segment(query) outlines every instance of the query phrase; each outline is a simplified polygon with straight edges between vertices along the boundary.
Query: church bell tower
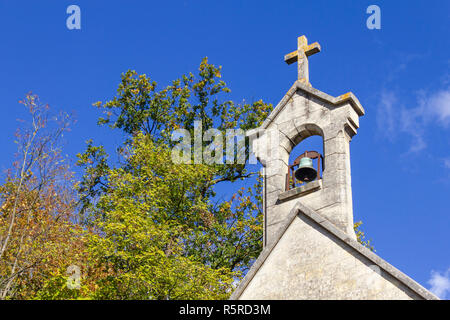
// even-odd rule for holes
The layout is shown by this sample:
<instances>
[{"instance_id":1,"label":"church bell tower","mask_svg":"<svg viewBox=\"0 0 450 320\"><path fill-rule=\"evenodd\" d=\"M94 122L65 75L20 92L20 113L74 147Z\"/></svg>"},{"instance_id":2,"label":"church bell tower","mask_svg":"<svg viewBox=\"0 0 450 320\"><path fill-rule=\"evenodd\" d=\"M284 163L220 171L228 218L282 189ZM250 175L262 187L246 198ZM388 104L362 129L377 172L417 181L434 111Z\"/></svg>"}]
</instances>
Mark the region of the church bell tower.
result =
<instances>
[{"instance_id":1,"label":"church bell tower","mask_svg":"<svg viewBox=\"0 0 450 320\"><path fill-rule=\"evenodd\" d=\"M250 138L255 155L262 164L265 172L264 200L264 245L269 245L285 218L297 202L307 205L328 219L354 239L350 159L350 142L357 132L359 125L359 117L364 115L364 110L356 97L350 92L336 98L313 88L309 81L308 58L322 49L318 43L308 44L306 37L301 35L298 39L298 49L284 57L287 64L298 62L298 79L283 98L260 128L254 131ZM290 170L293 166L288 162L291 150L305 139L314 135L322 136L324 154L318 156L318 161L322 160L322 174L315 180L298 187L292 187L292 180L297 179Z\"/></svg>"},{"instance_id":2,"label":"church bell tower","mask_svg":"<svg viewBox=\"0 0 450 320\"><path fill-rule=\"evenodd\" d=\"M230 299L396 299L438 299L433 294L358 242L353 229L353 218L350 155L350 142L359 129L359 117L364 116L364 110L356 97L350 92L337 97L333 97L312 87L309 81L308 58L321 50L319 43L308 44L306 36L298 37L298 49L284 57L288 64L298 62L298 78L293 85L261 126L249 133L250 145L254 154L263 166L264 178L264 249L233 293ZM290 152L305 139L314 135L321 136L323 143L323 154L306 150L290 163Z\"/></svg>"}]
</instances>

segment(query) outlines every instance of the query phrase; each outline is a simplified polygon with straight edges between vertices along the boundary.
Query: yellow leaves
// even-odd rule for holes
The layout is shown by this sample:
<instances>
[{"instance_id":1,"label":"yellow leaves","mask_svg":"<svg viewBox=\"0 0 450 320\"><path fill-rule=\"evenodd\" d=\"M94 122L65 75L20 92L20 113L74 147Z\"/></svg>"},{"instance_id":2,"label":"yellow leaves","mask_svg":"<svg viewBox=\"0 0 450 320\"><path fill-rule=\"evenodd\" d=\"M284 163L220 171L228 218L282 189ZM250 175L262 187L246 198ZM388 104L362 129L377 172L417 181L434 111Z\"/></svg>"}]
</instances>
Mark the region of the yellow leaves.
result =
<instances>
[{"instance_id":1,"label":"yellow leaves","mask_svg":"<svg viewBox=\"0 0 450 320\"><path fill-rule=\"evenodd\" d=\"M374 247L371 244L371 240L365 240L366 236L364 232L360 230L360 226L363 224L362 221L359 221L354 223L353 228L355 232L357 239L357 241L367 248L372 251L375 251Z\"/></svg>"},{"instance_id":2,"label":"yellow leaves","mask_svg":"<svg viewBox=\"0 0 450 320\"><path fill-rule=\"evenodd\" d=\"M199 69L201 71L205 69L205 68L208 64L208 57L206 56L202 59Z\"/></svg>"}]
</instances>

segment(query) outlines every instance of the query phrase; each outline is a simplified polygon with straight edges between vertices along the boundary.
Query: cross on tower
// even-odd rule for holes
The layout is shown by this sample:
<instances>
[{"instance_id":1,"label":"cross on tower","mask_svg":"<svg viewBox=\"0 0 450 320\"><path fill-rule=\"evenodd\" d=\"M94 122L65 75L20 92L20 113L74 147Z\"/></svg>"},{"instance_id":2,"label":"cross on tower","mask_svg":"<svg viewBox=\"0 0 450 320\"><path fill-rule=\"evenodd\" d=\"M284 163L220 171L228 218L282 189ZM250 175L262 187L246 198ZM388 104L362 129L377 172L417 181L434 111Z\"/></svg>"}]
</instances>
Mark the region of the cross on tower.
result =
<instances>
[{"instance_id":1,"label":"cross on tower","mask_svg":"<svg viewBox=\"0 0 450 320\"><path fill-rule=\"evenodd\" d=\"M309 80L309 74L308 57L316 53L320 52L321 48L318 42L308 45L307 39L304 35L298 38L298 49L295 51L285 55L284 59L287 64L291 64L298 61L298 80L310 85Z\"/></svg>"}]
</instances>

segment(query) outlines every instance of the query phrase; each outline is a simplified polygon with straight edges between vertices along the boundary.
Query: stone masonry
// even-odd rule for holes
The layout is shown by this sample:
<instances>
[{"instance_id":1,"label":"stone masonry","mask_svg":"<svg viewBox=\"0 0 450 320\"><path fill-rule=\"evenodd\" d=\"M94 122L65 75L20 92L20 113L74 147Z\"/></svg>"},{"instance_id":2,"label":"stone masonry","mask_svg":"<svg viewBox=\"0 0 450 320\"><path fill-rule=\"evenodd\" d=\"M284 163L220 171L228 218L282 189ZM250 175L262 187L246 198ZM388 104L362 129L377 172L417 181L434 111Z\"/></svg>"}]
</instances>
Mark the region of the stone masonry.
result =
<instances>
[{"instance_id":1,"label":"stone masonry","mask_svg":"<svg viewBox=\"0 0 450 320\"><path fill-rule=\"evenodd\" d=\"M340 230L322 216L301 203L297 203L288 216L274 242L270 245L266 246L246 276L232 295L231 299L241 299L245 300L260 299L313 299L322 300L327 299L340 300L361 299L368 300L387 299L391 300L430 299L438 299L427 290Z\"/></svg>"},{"instance_id":2,"label":"stone masonry","mask_svg":"<svg viewBox=\"0 0 450 320\"><path fill-rule=\"evenodd\" d=\"M268 118L259 129L254 131L251 137L254 152L265 169L265 227L264 245L270 244L280 225L297 201L298 197L286 201L282 201L285 190L290 151L303 140L313 135L318 135L322 137L324 142L324 165L323 178L317 182L319 186L318 190L307 194L299 193L302 202L325 216L343 231L354 237L353 224L350 160L349 144L359 125L359 116L364 115L364 110L355 96L351 93L335 98L317 90L297 80L293 86ZM279 139L271 139L274 135Z\"/></svg>"}]
</instances>

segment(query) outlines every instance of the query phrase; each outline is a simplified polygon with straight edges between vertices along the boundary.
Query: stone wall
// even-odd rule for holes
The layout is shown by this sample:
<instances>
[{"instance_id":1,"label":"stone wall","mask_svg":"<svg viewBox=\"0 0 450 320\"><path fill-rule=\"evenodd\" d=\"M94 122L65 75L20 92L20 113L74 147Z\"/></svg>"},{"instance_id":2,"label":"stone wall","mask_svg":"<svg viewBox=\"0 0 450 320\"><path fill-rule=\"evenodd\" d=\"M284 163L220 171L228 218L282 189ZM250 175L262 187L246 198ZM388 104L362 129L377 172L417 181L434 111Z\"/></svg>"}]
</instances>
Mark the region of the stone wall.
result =
<instances>
[{"instance_id":1,"label":"stone wall","mask_svg":"<svg viewBox=\"0 0 450 320\"><path fill-rule=\"evenodd\" d=\"M304 215L297 215L257 272L245 288L238 299L359 299L423 299L391 275L380 268L364 256Z\"/></svg>"}]
</instances>

